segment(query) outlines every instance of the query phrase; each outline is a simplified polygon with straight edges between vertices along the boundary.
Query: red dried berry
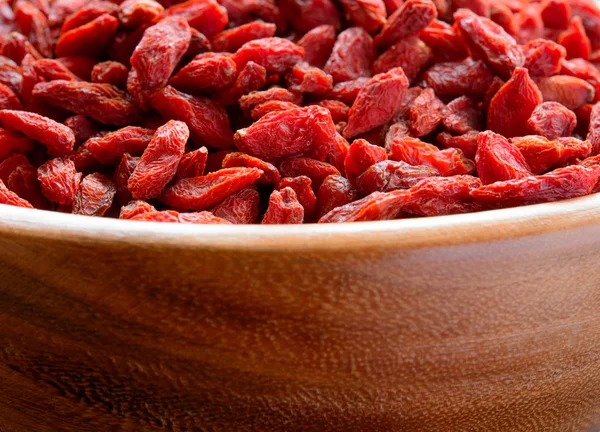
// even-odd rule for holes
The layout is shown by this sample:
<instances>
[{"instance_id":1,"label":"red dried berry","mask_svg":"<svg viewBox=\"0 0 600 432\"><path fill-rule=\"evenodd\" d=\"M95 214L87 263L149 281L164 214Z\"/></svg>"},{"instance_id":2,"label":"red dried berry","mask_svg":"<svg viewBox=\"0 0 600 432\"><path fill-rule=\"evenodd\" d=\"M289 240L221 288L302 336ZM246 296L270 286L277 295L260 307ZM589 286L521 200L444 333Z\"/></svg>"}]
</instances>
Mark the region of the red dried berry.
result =
<instances>
[{"instance_id":1,"label":"red dried berry","mask_svg":"<svg viewBox=\"0 0 600 432\"><path fill-rule=\"evenodd\" d=\"M147 147L155 133L155 130L132 126L128 126L100 137L92 138L88 141L88 148L95 158L102 163L108 165L113 165L119 162L125 153L134 155L142 153Z\"/></svg>"},{"instance_id":2,"label":"red dried berry","mask_svg":"<svg viewBox=\"0 0 600 432\"><path fill-rule=\"evenodd\" d=\"M180 92L171 87L167 86L153 96L151 100L152 106L166 119L180 120L188 125L192 141L198 146L205 145L212 148L232 148L232 131L226 111L221 105L210 99L198 96L194 97Z\"/></svg>"},{"instance_id":3,"label":"red dried berry","mask_svg":"<svg viewBox=\"0 0 600 432\"><path fill-rule=\"evenodd\" d=\"M419 38L429 46L433 50L435 62L454 61L464 60L468 55L467 51L462 38L456 28L442 21L437 20L433 20L426 28L419 33Z\"/></svg>"},{"instance_id":4,"label":"red dried berry","mask_svg":"<svg viewBox=\"0 0 600 432\"><path fill-rule=\"evenodd\" d=\"M139 114L136 107L132 102L128 94L109 84L101 84L60 80L55 80L47 83L42 82L35 85L33 89L32 95L54 105L75 113L84 115L103 124L120 125L129 124L136 120Z\"/></svg>"},{"instance_id":5,"label":"red dried berry","mask_svg":"<svg viewBox=\"0 0 600 432\"><path fill-rule=\"evenodd\" d=\"M431 67L423 74L423 78L427 86L433 89L438 96L461 96L466 95L475 97L479 97L485 94L492 84L494 77L493 73L481 61L465 60L467 61L452 63L439 63Z\"/></svg>"},{"instance_id":6,"label":"red dried berry","mask_svg":"<svg viewBox=\"0 0 600 432\"><path fill-rule=\"evenodd\" d=\"M163 6L159 3L153 0L124 0L119 7L119 21L122 26L126 28L133 29L152 23L164 10Z\"/></svg>"},{"instance_id":7,"label":"red dried berry","mask_svg":"<svg viewBox=\"0 0 600 432\"><path fill-rule=\"evenodd\" d=\"M115 15L118 9L116 4L106 1L92 1L89 5L78 10L66 18L63 23L60 32L64 34L69 31L85 25L99 17L106 14Z\"/></svg>"},{"instance_id":8,"label":"red dried berry","mask_svg":"<svg viewBox=\"0 0 600 432\"><path fill-rule=\"evenodd\" d=\"M546 27L554 29L564 29L568 27L572 13L567 0L544 0L541 4L541 17Z\"/></svg>"},{"instance_id":9,"label":"red dried berry","mask_svg":"<svg viewBox=\"0 0 600 432\"><path fill-rule=\"evenodd\" d=\"M262 174L256 182L257 184L264 183L275 185L279 183L281 177L278 169L273 165L258 158L253 157L243 153L233 152L224 156L220 167L225 168L244 167L261 169Z\"/></svg>"},{"instance_id":10,"label":"red dried berry","mask_svg":"<svg viewBox=\"0 0 600 432\"><path fill-rule=\"evenodd\" d=\"M443 125L449 130L458 134L465 134L471 131L478 131L482 129L483 123L481 112L476 105L475 101L467 96L463 96L454 100L447 105L443 111Z\"/></svg>"},{"instance_id":11,"label":"red dried berry","mask_svg":"<svg viewBox=\"0 0 600 432\"><path fill-rule=\"evenodd\" d=\"M475 159L478 174L483 184L488 184L500 181L523 178L531 175L531 171L519 149L502 136L489 131L486 131L479 134L478 141L478 147Z\"/></svg>"},{"instance_id":12,"label":"red dried berry","mask_svg":"<svg viewBox=\"0 0 600 432\"><path fill-rule=\"evenodd\" d=\"M409 126L411 133L414 137L421 137L429 134L435 130L442 122L444 110L444 105L442 101L436 97L433 89L425 89L414 101L408 112L409 122Z\"/></svg>"},{"instance_id":13,"label":"red dried berry","mask_svg":"<svg viewBox=\"0 0 600 432\"><path fill-rule=\"evenodd\" d=\"M423 68L429 63L432 57L432 51L423 41L418 38L413 36L404 39L392 46L376 59L372 67L372 74L377 74L384 73L396 67L401 67L410 82L414 81Z\"/></svg>"},{"instance_id":14,"label":"red dried berry","mask_svg":"<svg viewBox=\"0 0 600 432\"><path fill-rule=\"evenodd\" d=\"M165 222L172 223L199 224L232 224L228 220L220 218L211 213L212 212L205 211L194 213L181 213L171 210L165 211L154 211L144 212L133 217L129 220L142 221Z\"/></svg>"},{"instance_id":15,"label":"red dried berry","mask_svg":"<svg viewBox=\"0 0 600 432\"><path fill-rule=\"evenodd\" d=\"M232 194L252 184L261 177L263 173L260 169L254 168L226 168L203 176L178 180L175 184L166 188L159 197L160 201L172 207L181 209L200 210L208 208L216 204Z\"/></svg>"},{"instance_id":16,"label":"red dried berry","mask_svg":"<svg viewBox=\"0 0 600 432\"><path fill-rule=\"evenodd\" d=\"M261 223L264 224L301 224L304 219L304 209L298 201L295 191L288 186L280 191L274 190L270 195L268 208Z\"/></svg>"},{"instance_id":17,"label":"red dried berry","mask_svg":"<svg viewBox=\"0 0 600 432\"><path fill-rule=\"evenodd\" d=\"M354 80L361 77L370 77L370 72L371 66L376 54L371 36L363 29L359 27L353 27L343 31L339 34L335 43L331 54L324 68L325 72L331 75L336 83L346 81Z\"/></svg>"},{"instance_id":18,"label":"red dried berry","mask_svg":"<svg viewBox=\"0 0 600 432\"><path fill-rule=\"evenodd\" d=\"M340 26L340 19L339 14L334 4L331 0L280 0L278 3L284 15L289 21L292 27L298 32L305 33L318 26L323 25L331 25L337 28Z\"/></svg>"},{"instance_id":19,"label":"red dried berry","mask_svg":"<svg viewBox=\"0 0 600 432\"><path fill-rule=\"evenodd\" d=\"M24 199L20 198L17 194L8 189L2 180L0 180L0 204L10 205L19 207L30 208L34 208L29 202Z\"/></svg>"},{"instance_id":20,"label":"red dried berry","mask_svg":"<svg viewBox=\"0 0 600 432\"><path fill-rule=\"evenodd\" d=\"M551 76L557 74L561 69L561 62L566 56L566 50L561 46L550 40L537 39L529 42L522 47L523 52L525 57L523 67L527 69L530 75L535 77L540 76Z\"/></svg>"},{"instance_id":21,"label":"red dried berry","mask_svg":"<svg viewBox=\"0 0 600 432\"><path fill-rule=\"evenodd\" d=\"M284 177L294 177L305 176L311 179L312 185L315 190L319 188L325 178L331 175L340 175L339 170L329 163L319 161L309 158L292 158L284 160L279 166L279 170Z\"/></svg>"},{"instance_id":22,"label":"red dried berry","mask_svg":"<svg viewBox=\"0 0 600 432\"><path fill-rule=\"evenodd\" d=\"M267 84L267 70L263 67L253 62L248 62L239 73L234 85L231 87L215 95L216 100L224 105L231 105L236 103L240 97L253 91L259 90Z\"/></svg>"},{"instance_id":23,"label":"red dried berry","mask_svg":"<svg viewBox=\"0 0 600 432\"><path fill-rule=\"evenodd\" d=\"M375 31L385 23L387 15L386 12L385 3L381 0L340 0L346 14L355 24L364 28L369 31Z\"/></svg>"},{"instance_id":24,"label":"red dried berry","mask_svg":"<svg viewBox=\"0 0 600 432\"><path fill-rule=\"evenodd\" d=\"M556 102L544 102L536 107L528 121L528 126L533 134L541 135L551 140L561 137L567 137L571 135L577 124L577 119L575 114L562 105Z\"/></svg>"},{"instance_id":25,"label":"red dried berry","mask_svg":"<svg viewBox=\"0 0 600 432\"><path fill-rule=\"evenodd\" d=\"M114 173L113 180L115 184L117 192L117 199L119 204L123 205L130 202L133 198L128 186L128 182L135 169L139 162L140 158L138 157L134 157L128 154L124 154Z\"/></svg>"},{"instance_id":26,"label":"red dried berry","mask_svg":"<svg viewBox=\"0 0 600 432\"><path fill-rule=\"evenodd\" d=\"M110 84L121 89L125 89L126 87L127 79L129 71L123 64L113 61L106 61L95 65L91 73L91 82L98 83Z\"/></svg>"},{"instance_id":27,"label":"red dried berry","mask_svg":"<svg viewBox=\"0 0 600 432\"><path fill-rule=\"evenodd\" d=\"M194 94L219 90L226 88L234 84L237 76L237 72L236 65L230 54L206 53L197 56L170 79L169 84L182 91Z\"/></svg>"},{"instance_id":28,"label":"red dried berry","mask_svg":"<svg viewBox=\"0 0 600 432\"><path fill-rule=\"evenodd\" d=\"M304 221L308 222L313 220L315 214L317 202L317 198L312 188L312 183L309 177L303 176L296 177L285 177L281 179L276 188L278 190L282 190L285 188L291 188L296 194L298 202L301 204L304 210Z\"/></svg>"},{"instance_id":29,"label":"red dried berry","mask_svg":"<svg viewBox=\"0 0 600 432\"><path fill-rule=\"evenodd\" d=\"M270 101L261 104L252 109L251 116L252 120L258 120L271 112L284 111L297 108L297 105L290 102L280 101Z\"/></svg>"},{"instance_id":30,"label":"red dried berry","mask_svg":"<svg viewBox=\"0 0 600 432\"><path fill-rule=\"evenodd\" d=\"M253 62L265 68L268 72L279 73L284 73L304 58L304 49L289 40L273 37L250 41L246 43L234 54L233 58L237 65L238 70L242 70L249 62Z\"/></svg>"},{"instance_id":31,"label":"red dried berry","mask_svg":"<svg viewBox=\"0 0 600 432\"><path fill-rule=\"evenodd\" d=\"M371 166L387 159L387 155L385 149L371 144L362 138L354 141L350 147L345 160L345 174L349 181L354 185L356 185L356 179Z\"/></svg>"},{"instance_id":32,"label":"red dried berry","mask_svg":"<svg viewBox=\"0 0 600 432\"><path fill-rule=\"evenodd\" d=\"M224 31L216 35L212 40L212 47L214 51L221 52L229 52L234 53L245 44L254 40L273 37L276 32L276 26L270 23L266 23L262 21L254 21Z\"/></svg>"},{"instance_id":33,"label":"red dried berry","mask_svg":"<svg viewBox=\"0 0 600 432\"><path fill-rule=\"evenodd\" d=\"M516 68L512 77L498 92L491 100L488 112L488 128L493 131L506 137L510 137L527 135L529 131L527 122L536 106L542 103L542 95L536 85L530 78L526 69L520 68Z\"/></svg>"},{"instance_id":34,"label":"red dried berry","mask_svg":"<svg viewBox=\"0 0 600 432\"><path fill-rule=\"evenodd\" d=\"M577 109L585 104L594 100L595 90L593 86L587 82L581 79L564 75L556 75L554 76L536 79L535 82L542 95L544 102L550 101L559 102L567 108L573 110Z\"/></svg>"},{"instance_id":35,"label":"red dried berry","mask_svg":"<svg viewBox=\"0 0 600 432\"><path fill-rule=\"evenodd\" d=\"M138 200L137 201L133 201L126 205L122 207L120 212L119 219L132 219L139 215L152 212L156 212L156 209L151 205L144 201Z\"/></svg>"},{"instance_id":36,"label":"red dried berry","mask_svg":"<svg viewBox=\"0 0 600 432\"><path fill-rule=\"evenodd\" d=\"M319 219L335 208L343 206L354 201L359 198L358 194L350 182L344 177L337 175L330 175L324 179L318 190L317 197L317 218Z\"/></svg>"},{"instance_id":37,"label":"red dried berry","mask_svg":"<svg viewBox=\"0 0 600 432\"><path fill-rule=\"evenodd\" d=\"M401 68L395 68L385 73L372 77L360 91L349 112L348 117L348 124L344 131L344 136L350 138L384 124L391 120L400 108L403 94L408 87L408 81Z\"/></svg>"},{"instance_id":38,"label":"red dried berry","mask_svg":"<svg viewBox=\"0 0 600 432\"><path fill-rule=\"evenodd\" d=\"M77 171L74 163L69 158L55 158L48 161L39 167L37 171L37 178L40 183L42 193L48 200L61 205L69 205L73 203L82 178L82 174Z\"/></svg>"},{"instance_id":39,"label":"red dried berry","mask_svg":"<svg viewBox=\"0 0 600 432\"><path fill-rule=\"evenodd\" d=\"M105 14L86 24L62 34L58 40L56 45L55 54L57 57L81 55L88 55L98 57L102 54L115 35L118 25L118 21L115 17Z\"/></svg>"},{"instance_id":40,"label":"red dried berry","mask_svg":"<svg viewBox=\"0 0 600 432\"><path fill-rule=\"evenodd\" d=\"M241 151L268 161L296 155L306 155L322 161L327 155L335 138L336 131L330 114L326 109L316 106L311 106L285 111L275 112L268 114L247 128L238 130L234 137L235 146Z\"/></svg>"},{"instance_id":41,"label":"red dried berry","mask_svg":"<svg viewBox=\"0 0 600 432\"><path fill-rule=\"evenodd\" d=\"M477 143L479 132L477 131L470 131L465 134L457 136L453 136L446 132L443 132L437 135L437 142L444 148L456 148L462 151L467 159L474 159L478 147Z\"/></svg>"},{"instance_id":42,"label":"red dried berry","mask_svg":"<svg viewBox=\"0 0 600 432\"><path fill-rule=\"evenodd\" d=\"M202 147L195 150L184 154L180 160L176 175L177 178L188 178L202 176L204 172L208 155L208 151L206 147Z\"/></svg>"},{"instance_id":43,"label":"red dried berry","mask_svg":"<svg viewBox=\"0 0 600 432\"><path fill-rule=\"evenodd\" d=\"M20 101L18 96L7 86L1 83L0 84L0 109L18 110L22 110L23 106Z\"/></svg>"},{"instance_id":44,"label":"red dried berry","mask_svg":"<svg viewBox=\"0 0 600 432\"><path fill-rule=\"evenodd\" d=\"M511 76L516 68L521 67L523 63L523 56L516 42L501 26L486 18L478 16L474 13L466 9L462 9L455 14L455 20L460 30L461 34L473 55L484 60L495 72L505 79Z\"/></svg>"},{"instance_id":45,"label":"red dried berry","mask_svg":"<svg viewBox=\"0 0 600 432\"><path fill-rule=\"evenodd\" d=\"M216 216L229 221L234 224L250 224L255 223L258 217L260 200L260 196L256 190L251 188L246 188L225 198L222 202L212 209L212 213Z\"/></svg>"},{"instance_id":46,"label":"red dried berry","mask_svg":"<svg viewBox=\"0 0 600 432\"><path fill-rule=\"evenodd\" d=\"M286 83L289 90L298 93L309 93L317 95L321 95L329 93L332 89L333 85L333 80L331 76L319 68L313 67L304 62L301 62L294 66L286 76Z\"/></svg>"},{"instance_id":47,"label":"red dried berry","mask_svg":"<svg viewBox=\"0 0 600 432\"><path fill-rule=\"evenodd\" d=\"M97 173L86 176L81 182L79 188L75 196L73 204L73 213L88 216L103 216L111 206L116 190L114 184L106 177Z\"/></svg>"},{"instance_id":48,"label":"red dried berry","mask_svg":"<svg viewBox=\"0 0 600 432\"><path fill-rule=\"evenodd\" d=\"M573 165L568 167L558 169L547 174L534 177L533 176L502 182L498 182L484 186L470 193L475 200L485 206L494 208L509 207L562 200L587 195L595 191L600 173L600 166L588 167Z\"/></svg>"},{"instance_id":49,"label":"red dried berry","mask_svg":"<svg viewBox=\"0 0 600 432\"><path fill-rule=\"evenodd\" d=\"M295 93L293 93L286 89L278 87L274 87L263 91L254 91L239 98L239 105L246 115L247 117L254 108L264 103L272 101L279 101L290 102L296 105L300 105L302 101L302 95Z\"/></svg>"},{"instance_id":50,"label":"red dried berry","mask_svg":"<svg viewBox=\"0 0 600 432\"><path fill-rule=\"evenodd\" d=\"M375 192L362 199L350 203L334 209L319 219L319 223L361 222L365 221L388 220L398 218L402 213L404 204L410 199L410 192L403 190L397 190L390 192Z\"/></svg>"},{"instance_id":51,"label":"red dried berry","mask_svg":"<svg viewBox=\"0 0 600 432\"><path fill-rule=\"evenodd\" d=\"M194 28L209 38L213 37L224 29L228 22L228 18L226 10L214 0L189 0L170 7L161 15L160 19L170 19L170 17L185 18L189 24L190 27Z\"/></svg>"},{"instance_id":52,"label":"red dried berry","mask_svg":"<svg viewBox=\"0 0 600 432\"><path fill-rule=\"evenodd\" d=\"M579 58L588 59L592 50L591 43L585 31L580 17L576 17L572 19L568 29L561 33L557 41L561 45L566 49L567 55L567 59Z\"/></svg>"},{"instance_id":53,"label":"red dried berry","mask_svg":"<svg viewBox=\"0 0 600 432\"><path fill-rule=\"evenodd\" d=\"M436 169L426 166L413 166L401 161L384 160L371 166L362 174L356 179L356 185L359 192L363 195L367 195L374 192L389 192L394 190L407 189L411 188L424 179L435 176L441 175Z\"/></svg>"},{"instance_id":54,"label":"red dried berry","mask_svg":"<svg viewBox=\"0 0 600 432\"><path fill-rule=\"evenodd\" d=\"M304 49L305 53L304 60L309 64L316 67L322 68L324 67L332 52L336 39L335 27L328 25L322 25L312 29L308 32L299 40L297 44Z\"/></svg>"},{"instance_id":55,"label":"red dried berry","mask_svg":"<svg viewBox=\"0 0 600 432\"><path fill-rule=\"evenodd\" d=\"M517 148L524 158L530 170L533 174L539 174L546 171L551 167L558 163L561 158L562 150L562 146L558 142L548 140L542 136L530 135L528 136L512 138L511 143Z\"/></svg>"},{"instance_id":56,"label":"red dried berry","mask_svg":"<svg viewBox=\"0 0 600 432\"><path fill-rule=\"evenodd\" d=\"M481 210L481 206L475 202L471 196L472 192L482 186L481 180L473 176L461 175L450 177L430 177L421 181L415 186L410 189L410 198L404 206L404 212L422 216L436 216L474 212Z\"/></svg>"},{"instance_id":57,"label":"red dried berry","mask_svg":"<svg viewBox=\"0 0 600 432\"><path fill-rule=\"evenodd\" d=\"M24 35L16 32L11 32L4 36L0 44L0 55L8 58L20 65L25 55L30 54L35 59L41 59L42 55L35 49Z\"/></svg>"},{"instance_id":58,"label":"red dried berry","mask_svg":"<svg viewBox=\"0 0 600 432\"><path fill-rule=\"evenodd\" d=\"M73 132L67 127L48 118L32 113L22 111L0 110L0 121L4 127L21 132L30 138L39 142L47 147L48 154L52 156L62 156L67 154L72 151L75 144L75 138Z\"/></svg>"},{"instance_id":59,"label":"red dried berry","mask_svg":"<svg viewBox=\"0 0 600 432\"><path fill-rule=\"evenodd\" d=\"M437 18L437 11L434 4L430 1L424 0L407 0L403 5L390 16L382 29L380 34L376 37L375 41L378 46L389 46L400 40L418 33L429 25L433 20Z\"/></svg>"},{"instance_id":60,"label":"red dried berry","mask_svg":"<svg viewBox=\"0 0 600 432\"><path fill-rule=\"evenodd\" d=\"M185 123L178 121L169 121L163 126L157 129L135 169L128 181L128 188L134 199L142 199L146 200L158 196L164 188L175 176L180 161L185 151L185 145L189 137L189 130Z\"/></svg>"},{"instance_id":61,"label":"red dried berry","mask_svg":"<svg viewBox=\"0 0 600 432\"><path fill-rule=\"evenodd\" d=\"M431 167L436 169L444 176L468 174L472 173L475 169L475 163L465 157L462 151L455 148L449 148L444 150L440 150L432 144L425 143L417 138L406 137L394 139L390 151L389 158L398 161L403 161L411 165L416 166L422 165Z\"/></svg>"},{"instance_id":62,"label":"red dried berry","mask_svg":"<svg viewBox=\"0 0 600 432\"><path fill-rule=\"evenodd\" d=\"M50 57L52 53L52 41L50 33L50 29L46 16L35 5L28 1L24 0L17 0L14 4L15 19L20 33L26 36L36 50L46 57Z\"/></svg>"}]
</instances>

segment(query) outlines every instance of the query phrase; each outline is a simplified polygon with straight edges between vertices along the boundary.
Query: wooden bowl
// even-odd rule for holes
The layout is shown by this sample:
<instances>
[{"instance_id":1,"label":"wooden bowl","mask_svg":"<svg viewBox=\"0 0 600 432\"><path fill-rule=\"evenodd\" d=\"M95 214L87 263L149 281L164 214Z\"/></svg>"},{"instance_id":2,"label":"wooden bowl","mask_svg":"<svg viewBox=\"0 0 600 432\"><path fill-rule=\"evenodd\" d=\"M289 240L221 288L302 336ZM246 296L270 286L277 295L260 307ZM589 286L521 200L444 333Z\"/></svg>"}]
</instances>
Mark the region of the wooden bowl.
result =
<instances>
[{"instance_id":1,"label":"wooden bowl","mask_svg":"<svg viewBox=\"0 0 600 432\"><path fill-rule=\"evenodd\" d=\"M558 203L450 217L336 225L280 226L186 226L99 219L0 206L0 430L9 432L102 431L282 431L323 432L382 431L589 432L600 424L600 195Z\"/></svg>"}]
</instances>

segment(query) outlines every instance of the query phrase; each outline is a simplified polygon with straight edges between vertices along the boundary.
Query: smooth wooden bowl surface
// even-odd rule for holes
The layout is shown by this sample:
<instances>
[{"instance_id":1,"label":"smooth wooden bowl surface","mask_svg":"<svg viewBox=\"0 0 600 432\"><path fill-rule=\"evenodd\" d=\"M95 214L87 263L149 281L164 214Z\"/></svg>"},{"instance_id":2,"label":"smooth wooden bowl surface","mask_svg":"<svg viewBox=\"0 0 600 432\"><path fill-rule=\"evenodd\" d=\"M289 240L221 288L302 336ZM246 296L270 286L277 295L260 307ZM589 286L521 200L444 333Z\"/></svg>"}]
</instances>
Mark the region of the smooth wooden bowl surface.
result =
<instances>
[{"instance_id":1,"label":"smooth wooden bowl surface","mask_svg":"<svg viewBox=\"0 0 600 432\"><path fill-rule=\"evenodd\" d=\"M459 216L357 224L292 226L187 226L98 219L0 206L0 432L109 431L157 431L448 432L592 432L600 423L600 195L565 202Z\"/></svg>"}]
</instances>

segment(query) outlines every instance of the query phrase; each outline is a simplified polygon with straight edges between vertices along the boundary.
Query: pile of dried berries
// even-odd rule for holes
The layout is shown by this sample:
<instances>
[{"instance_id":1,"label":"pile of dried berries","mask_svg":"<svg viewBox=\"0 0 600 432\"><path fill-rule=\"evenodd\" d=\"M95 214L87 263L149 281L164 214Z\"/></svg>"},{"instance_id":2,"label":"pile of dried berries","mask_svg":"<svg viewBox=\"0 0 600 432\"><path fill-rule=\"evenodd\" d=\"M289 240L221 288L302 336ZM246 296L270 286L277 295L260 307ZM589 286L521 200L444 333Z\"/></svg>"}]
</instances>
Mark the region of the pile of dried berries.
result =
<instances>
[{"instance_id":1,"label":"pile of dried berries","mask_svg":"<svg viewBox=\"0 0 600 432\"><path fill-rule=\"evenodd\" d=\"M600 11L591 0L190 0L126 0L121 3L97 0L0 0L0 203L88 215L163 222L265 224L362 221L451 214L553 201L594 193L600 188L600 91Z\"/></svg>"}]
</instances>

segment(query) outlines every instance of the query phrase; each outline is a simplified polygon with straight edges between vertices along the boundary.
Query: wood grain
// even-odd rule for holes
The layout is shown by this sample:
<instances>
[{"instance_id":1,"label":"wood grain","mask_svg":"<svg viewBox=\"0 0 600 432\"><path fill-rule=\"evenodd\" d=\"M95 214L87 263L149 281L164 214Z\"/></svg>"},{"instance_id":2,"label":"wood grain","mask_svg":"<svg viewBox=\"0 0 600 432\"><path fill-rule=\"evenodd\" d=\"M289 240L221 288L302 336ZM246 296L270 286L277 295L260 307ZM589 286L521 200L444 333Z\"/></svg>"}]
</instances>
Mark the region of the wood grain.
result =
<instances>
[{"instance_id":1,"label":"wood grain","mask_svg":"<svg viewBox=\"0 0 600 432\"><path fill-rule=\"evenodd\" d=\"M188 227L78 217L0 206L0 432L106 431L362 431L589 432L600 424L600 275L597 244L600 237L600 198L595 196L563 203L453 217L331 226L277 227Z\"/></svg>"}]
</instances>

